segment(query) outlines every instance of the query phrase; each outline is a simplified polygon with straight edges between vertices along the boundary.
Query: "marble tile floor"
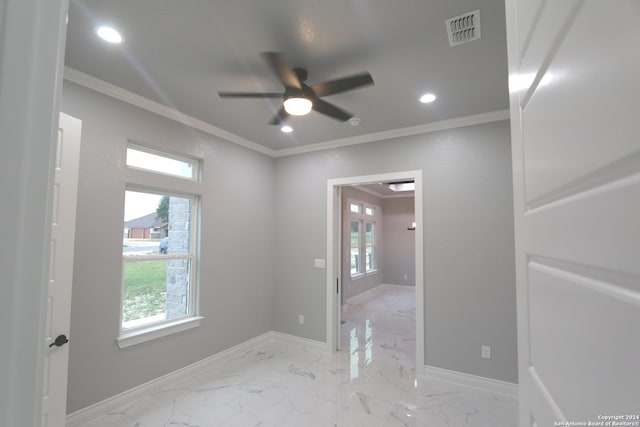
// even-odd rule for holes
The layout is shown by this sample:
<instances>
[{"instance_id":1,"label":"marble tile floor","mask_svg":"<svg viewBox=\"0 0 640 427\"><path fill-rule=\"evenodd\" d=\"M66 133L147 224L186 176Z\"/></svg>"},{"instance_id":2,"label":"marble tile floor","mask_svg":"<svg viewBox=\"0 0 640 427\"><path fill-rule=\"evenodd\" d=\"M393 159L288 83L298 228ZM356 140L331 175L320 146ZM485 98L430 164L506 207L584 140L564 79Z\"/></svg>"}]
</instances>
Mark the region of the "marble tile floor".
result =
<instances>
[{"instance_id":1,"label":"marble tile floor","mask_svg":"<svg viewBox=\"0 0 640 427\"><path fill-rule=\"evenodd\" d=\"M464 426L487 427L512 427L517 425L517 401L509 397L415 376L415 297L412 287L385 286L384 291L373 297L345 306L342 329L342 351L334 354L298 345L275 341L263 342L240 356L223 361L207 371L188 377L93 421L84 427L160 427L169 426L208 427L229 426L248 427L257 426L290 427L342 426L346 427L407 426L450 427Z\"/></svg>"}]
</instances>

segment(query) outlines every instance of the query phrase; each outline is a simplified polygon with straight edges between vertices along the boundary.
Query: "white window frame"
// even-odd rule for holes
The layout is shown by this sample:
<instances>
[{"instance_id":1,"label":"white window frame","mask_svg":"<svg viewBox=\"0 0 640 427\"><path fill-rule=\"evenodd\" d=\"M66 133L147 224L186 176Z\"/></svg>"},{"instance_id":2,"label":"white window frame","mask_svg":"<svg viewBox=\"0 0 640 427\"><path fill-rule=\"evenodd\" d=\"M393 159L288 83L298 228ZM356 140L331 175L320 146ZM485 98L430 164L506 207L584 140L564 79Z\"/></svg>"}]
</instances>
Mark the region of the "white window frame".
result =
<instances>
[{"instance_id":1,"label":"white window frame","mask_svg":"<svg viewBox=\"0 0 640 427\"><path fill-rule=\"evenodd\" d=\"M365 274L370 273L377 271L377 222L373 219L364 221L364 238L363 236L364 244L364 267ZM367 224L371 224L372 226L373 241L372 244L372 261L373 267L370 269L368 269L367 254L367 235L366 237L367 232L366 228Z\"/></svg>"},{"instance_id":2,"label":"white window frame","mask_svg":"<svg viewBox=\"0 0 640 427\"><path fill-rule=\"evenodd\" d=\"M349 208L347 213L349 221L349 255L351 260L351 221L359 221L360 225L360 253L359 262L360 264L358 273L351 273L351 279L354 280L378 273L377 244L377 229L379 207L373 204L354 199L348 198L347 201ZM366 256L366 226L367 222L373 224L373 268L368 270ZM358 213L350 211L352 204L361 206ZM372 209L373 215L366 214L367 208ZM349 261L349 266L351 265Z\"/></svg>"},{"instance_id":3,"label":"white window frame","mask_svg":"<svg viewBox=\"0 0 640 427\"><path fill-rule=\"evenodd\" d=\"M358 219L350 218L349 221L349 267L351 278L359 277L364 275L364 271L362 267L362 244L361 246L362 238L362 233L363 229L362 225L362 221ZM353 222L357 222L359 229L358 254L358 267L356 272L351 272L351 258L353 249L354 249L351 243L351 234L352 232L351 227Z\"/></svg>"},{"instance_id":4,"label":"white window frame","mask_svg":"<svg viewBox=\"0 0 640 427\"><path fill-rule=\"evenodd\" d=\"M199 241L201 192L194 192L194 181L199 181L200 160L194 159L194 164L198 166L194 171L195 180L179 176L131 166L125 167L136 173L128 174L128 178L123 191L123 196L126 191L132 191L185 198L191 199L191 216L189 226L189 254L153 254L122 257L121 265L119 335L116 340L120 348L124 348L190 329L198 327L203 318L199 313L198 301L199 285ZM124 303L124 267L127 262L159 261L188 258L190 264L189 269L188 314L178 317L159 321L129 328L123 328ZM143 151L170 158L184 160L183 156L179 156L159 150L145 147ZM137 150L144 146L130 142L128 146ZM158 186L149 186L149 182L158 182Z\"/></svg>"},{"instance_id":5,"label":"white window frame","mask_svg":"<svg viewBox=\"0 0 640 427\"><path fill-rule=\"evenodd\" d=\"M154 174L162 175L183 180L196 181L202 181L200 160L198 159L178 154L167 152L138 143L133 141L129 141L125 153L125 166L130 169L138 170ZM170 173L166 173L152 169L127 164L127 154L129 149L138 151L149 154L154 155L181 162L191 165L192 171L192 178Z\"/></svg>"}]
</instances>

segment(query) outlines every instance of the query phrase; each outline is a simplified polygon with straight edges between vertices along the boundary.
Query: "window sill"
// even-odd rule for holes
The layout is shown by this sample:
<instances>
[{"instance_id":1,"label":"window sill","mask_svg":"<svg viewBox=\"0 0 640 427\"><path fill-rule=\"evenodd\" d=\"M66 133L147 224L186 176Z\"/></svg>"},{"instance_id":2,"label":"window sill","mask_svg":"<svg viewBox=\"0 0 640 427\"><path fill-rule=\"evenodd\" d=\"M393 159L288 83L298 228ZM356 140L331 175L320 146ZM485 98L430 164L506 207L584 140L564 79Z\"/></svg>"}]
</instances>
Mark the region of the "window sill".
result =
<instances>
[{"instance_id":1,"label":"window sill","mask_svg":"<svg viewBox=\"0 0 640 427\"><path fill-rule=\"evenodd\" d=\"M116 341L120 349L126 348L135 345L153 340L180 332L198 327L203 317L200 316L177 320L173 322L160 324L161 325L152 325L148 327L129 332L122 332Z\"/></svg>"}]
</instances>

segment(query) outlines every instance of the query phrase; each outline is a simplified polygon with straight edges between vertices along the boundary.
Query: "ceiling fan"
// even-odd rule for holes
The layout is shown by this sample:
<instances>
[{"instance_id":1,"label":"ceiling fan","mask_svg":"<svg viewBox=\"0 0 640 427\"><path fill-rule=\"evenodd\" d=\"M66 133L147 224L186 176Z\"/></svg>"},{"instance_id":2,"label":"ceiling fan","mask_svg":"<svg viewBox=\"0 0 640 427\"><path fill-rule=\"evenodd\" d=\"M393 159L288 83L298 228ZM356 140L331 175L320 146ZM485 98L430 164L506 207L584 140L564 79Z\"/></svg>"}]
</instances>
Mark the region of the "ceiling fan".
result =
<instances>
[{"instance_id":1,"label":"ceiling fan","mask_svg":"<svg viewBox=\"0 0 640 427\"><path fill-rule=\"evenodd\" d=\"M348 120L354 115L320 98L322 97L351 90L360 87L374 84L371 75L367 72L311 85L306 85L307 71L301 68L293 68L288 65L282 53L274 52L266 52L262 55L284 87L284 93L236 92L218 92L221 98L283 98L283 104L276 115L269 123L273 125L281 124L289 115L306 115L311 109L343 122Z\"/></svg>"}]
</instances>

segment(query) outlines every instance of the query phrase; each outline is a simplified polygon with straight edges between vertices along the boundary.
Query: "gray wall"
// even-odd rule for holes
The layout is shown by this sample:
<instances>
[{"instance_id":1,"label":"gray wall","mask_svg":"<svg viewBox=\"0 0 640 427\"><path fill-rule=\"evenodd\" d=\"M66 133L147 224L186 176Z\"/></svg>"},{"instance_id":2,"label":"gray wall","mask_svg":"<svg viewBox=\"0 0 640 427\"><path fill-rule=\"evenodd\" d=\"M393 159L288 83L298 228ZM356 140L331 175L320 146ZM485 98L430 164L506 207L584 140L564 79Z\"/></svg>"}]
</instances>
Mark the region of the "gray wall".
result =
<instances>
[{"instance_id":1,"label":"gray wall","mask_svg":"<svg viewBox=\"0 0 640 427\"><path fill-rule=\"evenodd\" d=\"M70 340L68 411L72 412L197 361L273 329L274 274L273 269L275 161L268 157L70 83L65 82L61 111L83 120L79 184ZM122 230L125 178L123 163L128 138L169 150L203 158L204 180L201 208L200 313L205 317L199 328L121 350L115 342L119 330Z\"/></svg>"},{"instance_id":2,"label":"gray wall","mask_svg":"<svg viewBox=\"0 0 640 427\"><path fill-rule=\"evenodd\" d=\"M383 283L383 256L384 249L383 228L383 223L382 200L370 194L352 187L345 186L342 190L342 217L343 221L342 228L343 233L342 252L342 258L343 262L342 269L342 304L346 303L349 298L371 289ZM375 229L377 271L355 279L351 279L350 268L350 239L349 198L377 206L376 219L377 221Z\"/></svg>"},{"instance_id":3,"label":"gray wall","mask_svg":"<svg viewBox=\"0 0 640 427\"><path fill-rule=\"evenodd\" d=\"M330 178L422 169L424 175L426 364L513 382L517 380L509 125L507 121L273 159L65 81L62 111L83 120L72 310L68 410L72 412L180 368L273 329L323 342L325 338L325 270L313 268L313 259L326 257L326 182ZM121 350L115 342L119 325L122 220L125 180L124 155L128 138L205 159L201 217L200 308L205 319L199 328ZM480 359L480 345L492 345L492 360ZM305 325L298 325L298 314L305 314Z\"/></svg>"},{"instance_id":4,"label":"gray wall","mask_svg":"<svg viewBox=\"0 0 640 427\"><path fill-rule=\"evenodd\" d=\"M383 280L385 284L408 285L415 286L415 232L407 229L415 220L414 197L404 197L402 198L388 198L383 200L383 207L384 213L383 224L384 255L383 260Z\"/></svg>"},{"instance_id":5,"label":"gray wall","mask_svg":"<svg viewBox=\"0 0 640 427\"><path fill-rule=\"evenodd\" d=\"M425 336L427 365L513 382L517 382L516 355L516 311L511 168L509 122L504 121L279 158L276 165L276 250L274 327L278 331L321 341L326 338L325 270L313 269L313 259L326 257L326 203L327 179L419 169L423 171L423 202L425 233L424 250L425 282ZM481 345L491 345L492 360L481 359ZM297 325L297 314L305 314L305 325Z\"/></svg>"}]
</instances>

